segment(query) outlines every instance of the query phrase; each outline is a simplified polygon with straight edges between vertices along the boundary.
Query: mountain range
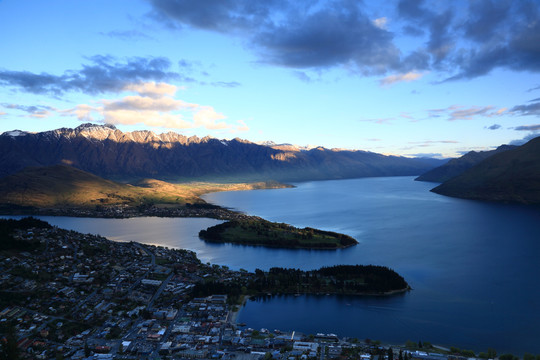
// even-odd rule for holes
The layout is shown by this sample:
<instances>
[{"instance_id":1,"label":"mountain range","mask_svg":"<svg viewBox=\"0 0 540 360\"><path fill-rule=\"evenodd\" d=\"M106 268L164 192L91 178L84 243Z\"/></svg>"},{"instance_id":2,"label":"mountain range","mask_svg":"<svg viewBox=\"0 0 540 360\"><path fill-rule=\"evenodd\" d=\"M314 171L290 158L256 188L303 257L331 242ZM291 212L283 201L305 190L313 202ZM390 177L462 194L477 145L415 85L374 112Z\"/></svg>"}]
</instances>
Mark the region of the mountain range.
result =
<instances>
[{"instance_id":1,"label":"mountain range","mask_svg":"<svg viewBox=\"0 0 540 360\"><path fill-rule=\"evenodd\" d=\"M493 153L493 154L467 170L436 187L431 191L444 195L469 199L536 204L540 204L540 136L520 146Z\"/></svg>"},{"instance_id":2,"label":"mountain range","mask_svg":"<svg viewBox=\"0 0 540 360\"><path fill-rule=\"evenodd\" d=\"M33 133L16 130L3 133L0 137L0 177L15 173L29 166L35 167L65 164L108 179L127 181L142 178L150 178L173 181L194 180L233 181L237 182L274 180L279 181L297 181L350 178L372 176L408 176L420 174L441 164L441 160L426 158L410 158L384 155L363 151L328 149L322 147L304 148L291 145L259 144L240 139L222 140L209 137L188 137L172 132L157 134L150 131L123 132L111 125L83 124L73 129L65 128L50 131Z\"/></svg>"},{"instance_id":3,"label":"mountain range","mask_svg":"<svg viewBox=\"0 0 540 360\"><path fill-rule=\"evenodd\" d=\"M499 153L515 148L517 146L507 145L502 145L494 150L475 152L477 151L471 151L460 157L450 160L445 164L435 168L419 176L415 180L419 181L434 182L438 182L442 183L454 177L459 175L493 155Z\"/></svg>"}]
</instances>

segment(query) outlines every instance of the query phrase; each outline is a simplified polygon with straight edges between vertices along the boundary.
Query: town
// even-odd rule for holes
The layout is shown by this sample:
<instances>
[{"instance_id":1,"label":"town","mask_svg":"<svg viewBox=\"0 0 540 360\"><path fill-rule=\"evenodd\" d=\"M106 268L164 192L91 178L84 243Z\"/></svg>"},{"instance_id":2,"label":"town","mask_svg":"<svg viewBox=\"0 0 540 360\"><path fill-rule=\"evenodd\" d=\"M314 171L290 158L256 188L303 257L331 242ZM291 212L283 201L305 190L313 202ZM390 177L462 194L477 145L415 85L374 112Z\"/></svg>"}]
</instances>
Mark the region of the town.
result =
<instances>
[{"instance_id":1,"label":"town","mask_svg":"<svg viewBox=\"0 0 540 360\"><path fill-rule=\"evenodd\" d=\"M134 242L124 243L110 241L103 237L60 229L38 220L33 220L39 225L15 230L11 235L13 243L3 244L0 261L2 272L0 279L0 351L4 358L39 359L306 359L392 359L451 360L466 359L477 356L474 352L433 346L426 342L409 342L399 345L383 345L378 341L341 338L333 334L303 334L299 332L249 328L235 321L248 294L240 294L240 302L224 294L208 294L197 296L198 285L204 282L246 284L256 275L245 270L233 271L224 266L203 264L192 251L139 244ZM494 358L496 354L492 350L478 355L483 358Z\"/></svg>"}]
</instances>

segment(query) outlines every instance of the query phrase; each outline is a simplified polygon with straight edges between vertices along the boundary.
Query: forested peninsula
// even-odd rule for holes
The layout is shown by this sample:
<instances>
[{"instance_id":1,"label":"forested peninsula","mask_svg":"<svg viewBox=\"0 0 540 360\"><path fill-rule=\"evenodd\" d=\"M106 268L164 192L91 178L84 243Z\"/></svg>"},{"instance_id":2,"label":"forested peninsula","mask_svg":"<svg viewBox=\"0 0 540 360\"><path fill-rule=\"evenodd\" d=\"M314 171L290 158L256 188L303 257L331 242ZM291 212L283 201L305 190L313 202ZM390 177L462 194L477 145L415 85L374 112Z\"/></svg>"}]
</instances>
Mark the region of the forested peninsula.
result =
<instances>
[{"instance_id":1,"label":"forested peninsula","mask_svg":"<svg viewBox=\"0 0 540 360\"><path fill-rule=\"evenodd\" d=\"M213 293L227 294L232 300L244 295L289 294L332 294L355 295L389 295L410 290L410 286L403 277L388 267L371 265L337 265L330 267L323 267L317 270L305 271L297 269L292 269L273 267L268 272L256 269L255 273L243 287L237 282L225 282L213 281L201 282L195 285L193 296L206 296Z\"/></svg>"},{"instance_id":2,"label":"forested peninsula","mask_svg":"<svg viewBox=\"0 0 540 360\"><path fill-rule=\"evenodd\" d=\"M234 220L219 224L199 232L199 237L204 240L209 242L224 243L231 243L247 245L288 248L329 249L335 249L344 248L355 245L358 243L355 239L347 235L333 232L320 230L307 227L302 229L283 223L275 223L259 218L254 217L249 219L244 219Z\"/></svg>"}]
</instances>

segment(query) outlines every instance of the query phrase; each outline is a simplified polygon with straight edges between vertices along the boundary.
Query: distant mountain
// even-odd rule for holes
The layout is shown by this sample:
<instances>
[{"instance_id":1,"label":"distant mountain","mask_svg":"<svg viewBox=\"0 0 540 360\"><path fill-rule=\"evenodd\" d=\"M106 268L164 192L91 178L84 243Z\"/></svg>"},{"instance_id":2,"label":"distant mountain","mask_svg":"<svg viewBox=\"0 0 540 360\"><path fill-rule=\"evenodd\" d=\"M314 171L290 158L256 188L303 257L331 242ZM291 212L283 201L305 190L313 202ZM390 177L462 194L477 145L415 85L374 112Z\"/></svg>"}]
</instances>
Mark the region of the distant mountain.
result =
<instances>
[{"instance_id":1,"label":"distant mountain","mask_svg":"<svg viewBox=\"0 0 540 360\"><path fill-rule=\"evenodd\" d=\"M540 203L540 136L521 146L495 154L489 157L460 175L451 179L436 187L431 191L444 195L463 198L496 201L536 204Z\"/></svg>"},{"instance_id":2,"label":"distant mountain","mask_svg":"<svg viewBox=\"0 0 540 360\"><path fill-rule=\"evenodd\" d=\"M495 154L515 148L515 146L507 145L503 145L494 150L477 152L471 151L458 158L452 159L445 164L435 168L419 176L415 180L419 181L434 182L439 182L441 183L461 174L489 157Z\"/></svg>"},{"instance_id":3,"label":"distant mountain","mask_svg":"<svg viewBox=\"0 0 540 360\"><path fill-rule=\"evenodd\" d=\"M166 180L195 179L206 179L236 181L258 181L272 179L280 181L293 181L350 178L372 176L408 176L420 174L442 163L438 160L397 157L362 151L346 151L321 148L304 149L289 145L264 146L240 139L220 140L208 137L188 137L172 132L157 135L150 131L123 132L110 125L83 124L74 129L64 128L46 132L32 133L16 130L0 134L0 176L12 174L29 166L47 166L59 164L66 164L106 178L119 180L143 178L154 178Z\"/></svg>"}]
</instances>

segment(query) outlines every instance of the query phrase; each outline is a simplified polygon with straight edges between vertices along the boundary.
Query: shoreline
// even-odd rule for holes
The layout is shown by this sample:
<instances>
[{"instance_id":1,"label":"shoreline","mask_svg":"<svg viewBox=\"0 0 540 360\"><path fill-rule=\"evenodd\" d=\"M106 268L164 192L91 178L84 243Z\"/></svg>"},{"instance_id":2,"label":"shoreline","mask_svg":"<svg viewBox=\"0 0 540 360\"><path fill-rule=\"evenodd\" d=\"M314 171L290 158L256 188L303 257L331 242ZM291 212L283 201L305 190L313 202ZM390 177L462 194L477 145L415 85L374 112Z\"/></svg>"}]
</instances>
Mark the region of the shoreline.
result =
<instances>
[{"instance_id":1,"label":"shoreline","mask_svg":"<svg viewBox=\"0 0 540 360\"><path fill-rule=\"evenodd\" d=\"M232 305L234 306L238 306L238 310L236 311L229 311L229 314L227 318L227 322L236 326L239 315L249 299L251 299L252 295L244 295L240 305Z\"/></svg>"}]
</instances>

